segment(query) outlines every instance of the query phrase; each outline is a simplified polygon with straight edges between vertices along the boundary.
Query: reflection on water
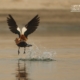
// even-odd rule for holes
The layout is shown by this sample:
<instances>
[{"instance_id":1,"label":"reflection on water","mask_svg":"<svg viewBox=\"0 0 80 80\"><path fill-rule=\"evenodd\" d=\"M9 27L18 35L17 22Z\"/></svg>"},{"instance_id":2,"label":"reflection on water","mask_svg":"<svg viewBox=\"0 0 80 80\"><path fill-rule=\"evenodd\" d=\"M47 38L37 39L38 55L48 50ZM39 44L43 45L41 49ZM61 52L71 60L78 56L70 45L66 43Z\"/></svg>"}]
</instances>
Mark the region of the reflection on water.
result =
<instances>
[{"instance_id":1,"label":"reflection on water","mask_svg":"<svg viewBox=\"0 0 80 80\"><path fill-rule=\"evenodd\" d=\"M21 64L19 59L18 61L18 67L16 71L17 72L16 75L16 80L29 80L28 77L28 73L26 71L26 65L25 60L23 66Z\"/></svg>"}]
</instances>

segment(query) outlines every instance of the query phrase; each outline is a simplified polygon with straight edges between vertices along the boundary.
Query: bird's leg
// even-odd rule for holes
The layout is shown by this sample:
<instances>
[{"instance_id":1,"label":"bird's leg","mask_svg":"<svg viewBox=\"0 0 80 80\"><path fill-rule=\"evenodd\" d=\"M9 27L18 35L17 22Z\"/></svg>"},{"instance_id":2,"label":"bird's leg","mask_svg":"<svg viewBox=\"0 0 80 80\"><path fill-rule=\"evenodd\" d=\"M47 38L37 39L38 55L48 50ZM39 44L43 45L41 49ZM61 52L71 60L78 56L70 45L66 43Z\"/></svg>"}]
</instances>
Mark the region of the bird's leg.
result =
<instances>
[{"instance_id":1,"label":"bird's leg","mask_svg":"<svg viewBox=\"0 0 80 80\"><path fill-rule=\"evenodd\" d=\"M19 46L18 51L18 56L20 52L20 50L19 52L20 48Z\"/></svg>"},{"instance_id":2,"label":"bird's leg","mask_svg":"<svg viewBox=\"0 0 80 80\"><path fill-rule=\"evenodd\" d=\"M24 47L24 55L25 53L26 47Z\"/></svg>"}]
</instances>

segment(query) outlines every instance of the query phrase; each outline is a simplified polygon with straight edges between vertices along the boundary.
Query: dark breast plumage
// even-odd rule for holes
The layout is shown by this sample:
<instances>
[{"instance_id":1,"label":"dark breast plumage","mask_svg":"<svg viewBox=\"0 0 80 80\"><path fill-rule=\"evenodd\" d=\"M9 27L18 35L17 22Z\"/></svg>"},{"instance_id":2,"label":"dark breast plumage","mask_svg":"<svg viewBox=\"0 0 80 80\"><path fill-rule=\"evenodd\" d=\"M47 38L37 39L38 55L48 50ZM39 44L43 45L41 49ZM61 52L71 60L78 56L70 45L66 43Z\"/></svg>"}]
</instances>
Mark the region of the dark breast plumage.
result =
<instances>
[{"instance_id":1,"label":"dark breast plumage","mask_svg":"<svg viewBox=\"0 0 80 80\"><path fill-rule=\"evenodd\" d=\"M19 42L21 43L17 44L17 46L22 47L29 47L33 45L29 44L25 43L27 42Z\"/></svg>"},{"instance_id":2,"label":"dark breast plumage","mask_svg":"<svg viewBox=\"0 0 80 80\"><path fill-rule=\"evenodd\" d=\"M27 43L23 41L23 42L18 43L17 46L22 47L27 47Z\"/></svg>"}]
</instances>

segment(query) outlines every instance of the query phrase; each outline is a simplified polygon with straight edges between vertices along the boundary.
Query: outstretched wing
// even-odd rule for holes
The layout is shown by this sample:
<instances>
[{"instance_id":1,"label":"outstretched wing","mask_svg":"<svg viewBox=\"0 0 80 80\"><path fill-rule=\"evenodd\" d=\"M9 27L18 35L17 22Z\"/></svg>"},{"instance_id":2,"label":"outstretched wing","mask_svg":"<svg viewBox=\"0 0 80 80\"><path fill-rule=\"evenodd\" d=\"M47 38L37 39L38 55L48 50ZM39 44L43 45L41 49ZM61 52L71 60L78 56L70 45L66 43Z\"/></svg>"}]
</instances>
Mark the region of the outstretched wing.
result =
<instances>
[{"instance_id":1,"label":"outstretched wing","mask_svg":"<svg viewBox=\"0 0 80 80\"><path fill-rule=\"evenodd\" d=\"M20 37L20 29L17 25L15 21L11 15L10 14L7 18L7 22L10 30L14 33L19 35Z\"/></svg>"},{"instance_id":2,"label":"outstretched wing","mask_svg":"<svg viewBox=\"0 0 80 80\"><path fill-rule=\"evenodd\" d=\"M36 15L32 20L28 22L29 23L25 25L26 30L24 34L26 37L30 34L34 32L37 28L38 24L39 26L39 21L40 19L38 15Z\"/></svg>"}]
</instances>

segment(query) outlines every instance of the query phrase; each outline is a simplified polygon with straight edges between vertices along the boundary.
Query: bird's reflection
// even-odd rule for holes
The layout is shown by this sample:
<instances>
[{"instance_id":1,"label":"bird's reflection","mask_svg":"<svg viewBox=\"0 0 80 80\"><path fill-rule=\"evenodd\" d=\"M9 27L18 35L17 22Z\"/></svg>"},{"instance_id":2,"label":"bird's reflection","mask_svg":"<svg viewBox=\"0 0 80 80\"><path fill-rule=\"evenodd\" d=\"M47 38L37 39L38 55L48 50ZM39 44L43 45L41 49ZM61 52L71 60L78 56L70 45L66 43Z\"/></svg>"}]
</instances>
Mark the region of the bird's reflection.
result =
<instances>
[{"instance_id":1,"label":"bird's reflection","mask_svg":"<svg viewBox=\"0 0 80 80\"><path fill-rule=\"evenodd\" d=\"M24 60L23 68L19 60L18 61L18 67L16 71L16 79L19 80L29 80L28 77L28 73L26 71L26 64Z\"/></svg>"}]
</instances>

